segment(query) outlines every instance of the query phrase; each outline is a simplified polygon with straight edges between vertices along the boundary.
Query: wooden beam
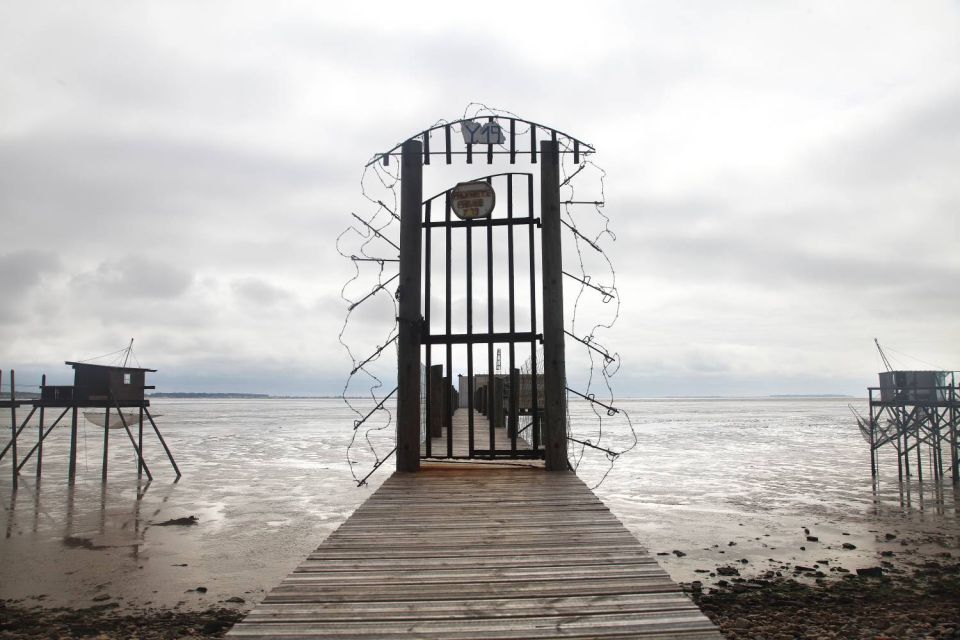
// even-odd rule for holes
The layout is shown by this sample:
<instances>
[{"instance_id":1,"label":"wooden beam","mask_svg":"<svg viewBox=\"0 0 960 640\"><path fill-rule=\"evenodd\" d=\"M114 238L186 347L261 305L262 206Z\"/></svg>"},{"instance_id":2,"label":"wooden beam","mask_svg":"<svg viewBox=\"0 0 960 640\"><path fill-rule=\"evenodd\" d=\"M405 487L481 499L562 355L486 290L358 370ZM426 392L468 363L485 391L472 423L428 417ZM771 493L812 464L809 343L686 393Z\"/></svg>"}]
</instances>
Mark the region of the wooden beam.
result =
<instances>
[{"instance_id":1,"label":"wooden beam","mask_svg":"<svg viewBox=\"0 0 960 640\"><path fill-rule=\"evenodd\" d=\"M557 142L543 140L540 144L541 168L542 267L543 291L544 397L544 412L543 429L546 469L550 471L566 471L568 467L566 440L566 391L562 269L562 251L560 205L559 152Z\"/></svg>"},{"instance_id":2,"label":"wooden beam","mask_svg":"<svg viewBox=\"0 0 960 640\"><path fill-rule=\"evenodd\" d=\"M398 471L419 471L420 408L421 279L422 201L422 142L415 140L409 140L403 143L401 161L400 254L398 299L399 297L397 424L397 453L396 458Z\"/></svg>"}]
</instances>

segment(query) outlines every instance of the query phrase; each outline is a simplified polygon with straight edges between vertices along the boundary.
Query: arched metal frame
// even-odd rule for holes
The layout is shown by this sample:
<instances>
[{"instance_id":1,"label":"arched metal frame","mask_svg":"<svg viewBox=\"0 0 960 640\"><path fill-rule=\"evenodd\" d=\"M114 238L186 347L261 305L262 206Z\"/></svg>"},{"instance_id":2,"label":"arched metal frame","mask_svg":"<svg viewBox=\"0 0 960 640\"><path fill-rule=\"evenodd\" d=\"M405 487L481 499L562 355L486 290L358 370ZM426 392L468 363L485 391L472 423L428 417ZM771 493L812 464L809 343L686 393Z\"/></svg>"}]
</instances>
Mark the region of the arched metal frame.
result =
<instances>
[{"instance_id":1,"label":"arched metal frame","mask_svg":"<svg viewBox=\"0 0 960 640\"><path fill-rule=\"evenodd\" d=\"M389 165L391 157L400 157L404 143L412 141L420 141L422 145L423 165L430 165L432 156L443 156L446 164L452 164L454 156L465 156L466 164L472 164L475 155L485 154L487 164L492 164L495 155L509 155L509 164L515 164L518 157L529 156L529 162L535 165L538 161L540 141L547 140L557 143L560 153L572 154L574 163L578 165L581 157L595 153L593 146L559 130L534 122L515 117L503 116L484 116L480 118L468 118L438 124L410 137L387 151L375 155L366 166L380 162L385 166ZM462 143L462 149L454 144L454 130L466 123L482 120L499 123L508 136L503 144L489 143ZM443 147L439 149L431 145L431 139L442 131ZM529 145L524 148L523 139L529 140ZM474 147L481 147L480 153L475 153ZM524 124L528 130L522 132Z\"/></svg>"}]
</instances>

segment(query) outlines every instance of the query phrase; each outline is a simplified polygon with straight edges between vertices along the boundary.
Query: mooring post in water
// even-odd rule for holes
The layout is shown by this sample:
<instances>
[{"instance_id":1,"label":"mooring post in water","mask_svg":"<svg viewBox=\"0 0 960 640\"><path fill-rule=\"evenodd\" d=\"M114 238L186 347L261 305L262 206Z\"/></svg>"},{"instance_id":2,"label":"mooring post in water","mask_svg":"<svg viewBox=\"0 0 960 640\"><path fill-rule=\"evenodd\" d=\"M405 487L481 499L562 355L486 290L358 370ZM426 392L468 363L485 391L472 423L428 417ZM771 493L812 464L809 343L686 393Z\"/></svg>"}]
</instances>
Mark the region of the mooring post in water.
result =
<instances>
[{"instance_id":1,"label":"mooring post in water","mask_svg":"<svg viewBox=\"0 0 960 640\"><path fill-rule=\"evenodd\" d=\"M543 430L545 454L545 466L548 471L564 471L568 470L566 431L566 388L563 303L559 146L556 141L542 141L540 145L541 168L542 264L543 296L544 393L544 415Z\"/></svg>"},{"instance_id":2,"label":"mooring post in water","mask_svg":"<svg viewBox=\"0 0 960 640\"><path fill-rule=\"evenodd\" d=\"M400 254L398 300L398 324L397 459L397 471L418 471L420 466L420 372L421 310L422 170L423 154L422 143L417 140L406 140L402 146L401 170L400 237Z\"/></svg>"}]
</instances>

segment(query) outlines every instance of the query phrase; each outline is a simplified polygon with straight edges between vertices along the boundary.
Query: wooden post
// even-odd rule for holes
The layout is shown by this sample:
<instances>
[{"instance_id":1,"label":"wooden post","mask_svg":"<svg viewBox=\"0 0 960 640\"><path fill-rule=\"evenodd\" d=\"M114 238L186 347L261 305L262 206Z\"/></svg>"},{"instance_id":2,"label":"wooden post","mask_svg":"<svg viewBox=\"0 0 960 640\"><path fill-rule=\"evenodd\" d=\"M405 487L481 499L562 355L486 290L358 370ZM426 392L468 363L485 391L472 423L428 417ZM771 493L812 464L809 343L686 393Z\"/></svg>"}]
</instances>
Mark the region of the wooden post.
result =
<instances>
[{"instance_id":1,"label":"wooden post","mask_svg":"<svg viewBox=\"0 0 960 640\"><path fill-rule=\"evenodd\" d=\"M450 416L454 413L453 399L451 383L449 376L443 376L441 383L441 390L443 401L443 409L444 417Z\"/></svg>"},{"instance_id":2,"label":"wooden post","mask_svg":"<svg viewBox=\"0 0 960 640\"><path fill-rule=\"evenodd\" d=\"M562 266L562 248L560 206L559 149L558 143L553 141L542 141L540 145L541 163L542 271L543 289L544 409L543 434L545 453L545 466L548 471L566 471L569 467L567 456L566 425L567 421Z\"/></svg>"},{"instance_id":3,"label":"wooden post","mask_svg":"<svg viewBox=\"0 0 960 640\"><path fill-rule=\"evenodd\" d=\"M38 436L37 455L36 478L38 482L41 478L42 474L43 439L44 439L44 428L45 408L43 400L43 391L46 385L46 375L44 374L41 379L41 395L38 422Z\"/></svg>"},{"instance_id":4,"label":"wooden post","mask_svg":"<svg viewBox=\"0 0 960 640\"><path fill-rule=\"evenodd\" d=\"M443 415L442 389L443 369L443 365L434 365L430 367L429 374L430 396L431 400L429 410L429 429L430 437L442 437Z\"/></svg>"},{"instance_id":5,"label":"wooden post","mask_svg":"<svg viewBox=\"0 0 960 640\"><path fill-rule=\"evenodd\" d=\"M504 380L499 377L494 377L491 389L493 396L492 408L493 414L493 423L496 428L504 428Z\"/></svg>"},{"instance_id":6,"label":"wooden post","mask_svg":"<svg viewBox=\"0 0 960 640\"><path fill-rule=\"evenodd\" d=\"M102 479L103 483L107 482L108 462L109 436L110 409L109 404L105 410L103 445Z\"/></svg>"},{"instance_id":7,"label":"wooden post","mask_svg":"<svg viewBox=\"0 0 960 640\"><path fill-rule=\"evenodd\" d=\"M142 477L143 467L144 469L143 458L143 438L144 416L144 411L142 401L138 413L138 447L140 454L138 458L137 474L138 478Z\"/></svg>"},{"instance_id":8,"label":"wooden post","mask_svg":"<svg viewBox=\"0 0 960 640\"><path fill-rule=\"evenodd\" d=\"M10 369L10 383L9 381L10 393L11 421L11 438L12 474L12 488L16 491L18 484L17 432L16 410L15 391L15 371Z\"/></svg>"},{"instance_id":9,"label":"wooden post","mask_svg":"<svg viewBox=\"0 0 960 640\"><path fill-rule=\"evenodd\" d=\"M939 410L935 406L931 411L933 418L934 425L935 447L933 451L935 462L935 468L938 484L943 480L943 468L942 445L944 438L941 432Z\"/></svg>"},{"instance_id":10,"label":"wooden post","mask_svg":"<svg viewBox=\"0 0 960 640\"><path fill-rule=\"evenodd\" d=\"M76 396L76 389L73 390L73 400L71 424L70 445L68 473L68 485L72 486L75 484L76 470L76 458L78 422L78 410Z\"/></svg>"},{"instance_id":11,"label":"wooden post","mask_svg":"<svg viewBox=\"0 0 960 640\"><path fill-rule=\"evenodd\" d=\"M173 457L171 452L157 426L151 414L145 405L141 405L145 414L146 415L170 462L176 474L176 479L179 480L181 476L181 472ZM417 436L419 439L419 428L418 430Z\"/></svg>"},{"instance_id":12,"label":"wooden post","mask_svg":"<svg viewBox=\"0 0 960 640\"><path fill-rule=\"evenodd\" d=\"M401 165L400 247L398 323L397 459L397 471L418 471L420 466L420 388L421 301L422 179L422 142L415 140L403 142Z\"/></svg>"},{"instance_id":13,"label":"wooden post","mask_svg":"<svg viewBox=\"0 0 960 640\"><path fill-rule=\"evenodd\" d=\"M954 485L960 486L960 457L958 457L958 439L957 434L958 422L958 417L956 409L956 397L954 388L951 388L952 404L950 408L950 432L952 477L952 481Z\"/></svg>"}]
</instances>

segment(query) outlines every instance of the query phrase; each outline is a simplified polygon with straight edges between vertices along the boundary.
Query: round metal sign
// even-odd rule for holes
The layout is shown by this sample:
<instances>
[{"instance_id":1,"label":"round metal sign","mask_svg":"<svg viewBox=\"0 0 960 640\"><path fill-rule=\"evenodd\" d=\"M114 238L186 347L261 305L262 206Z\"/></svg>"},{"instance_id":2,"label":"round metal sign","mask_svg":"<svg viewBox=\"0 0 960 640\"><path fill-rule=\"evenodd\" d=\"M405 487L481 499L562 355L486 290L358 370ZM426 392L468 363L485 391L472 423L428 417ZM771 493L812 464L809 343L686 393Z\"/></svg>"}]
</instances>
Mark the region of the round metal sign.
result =
<instances>
[{"instance_id":1,"label":"round metal sign","mask_svg":"<svg viewBox=\"0 0 960 640\"><path fill-rule=\"evenodd\" d=\"M470 219L488 217L494 209L496 200L495 192L489 183L477 181L459 183L450 191L450 200L453 211L460 219Z\"/></svg>"}]
</instances>

